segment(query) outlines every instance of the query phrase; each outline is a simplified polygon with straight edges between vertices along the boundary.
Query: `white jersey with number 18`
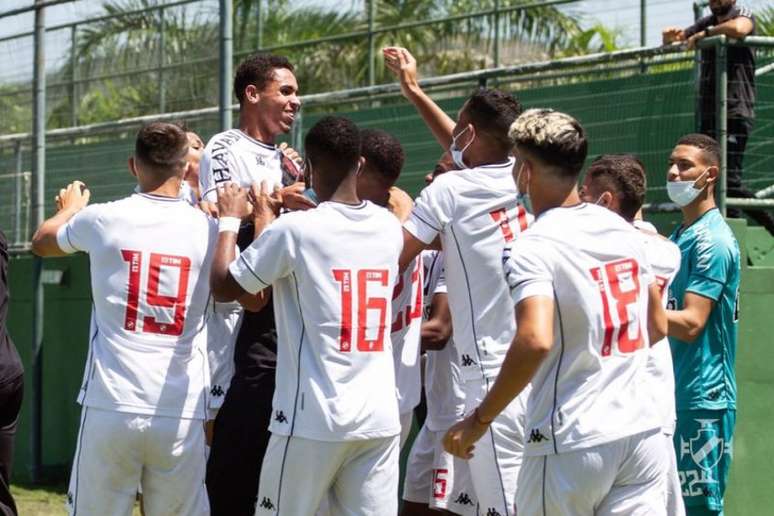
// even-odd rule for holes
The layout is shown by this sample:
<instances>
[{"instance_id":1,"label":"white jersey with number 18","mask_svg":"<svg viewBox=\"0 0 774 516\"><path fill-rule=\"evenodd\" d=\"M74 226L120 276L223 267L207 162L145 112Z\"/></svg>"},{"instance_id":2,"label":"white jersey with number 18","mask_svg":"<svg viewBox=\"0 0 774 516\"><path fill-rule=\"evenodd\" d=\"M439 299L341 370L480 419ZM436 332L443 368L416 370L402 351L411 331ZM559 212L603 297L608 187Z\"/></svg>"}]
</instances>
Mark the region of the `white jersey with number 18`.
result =
<instances>
[{"instance_id":1,"label":"white jersey with number 18","mask_svg":"<svg viewBox=\"0 0 774 516\"><path fill-rule=\"evenodd\" d=\"M278 335L276 386L270 430L275 434L325 441L345 441L396 436L400 431L395 376L390 338L391 300L398 273L398 260L403 244L400 222L390 212L369 202L353 205L324 201L312 210L284 214L269 226L230 266L230 273L247 292L256 293L272 284Z\"/></svg>"},{"instance_id":2,"label":"white jersey with number 18","mask_svg":"<svg viewBox=\"0 0 774 516\"><path fill-rule=\"evenodd\" d=\"M540 215L532 227L513 246L511 256L506 264L506 274L515 304L534 296L552 297L555 306L553 346L532 380L532 390L527 403L526 445L525 455L540 455L560 453L596 446L660 427L661 422L650 391L652 384L645 367L649 355L648 322L649 285L654 281L640 232L622 218L604 208L584 203L574 207L552 209Z\"/></svg>"},{"instance_id":3,"label":"white jersey with number 18","mask_svg":"<svg viewBox=\"0 0 774 516\"><path fill-rule=\"evenodd\" d=\"M82 251L89 254L94 305L90 349L79 401L85 406L130 413L189 418L205 418L206 389L209 382L206 352L205 314L210 293L208 280L211 258L209 250L217 238L217 226L200 211L190 206L185 200L139 193L118 201L87 206L60 228L57 237L59 247L67 253Z\"/></svg>"},{"instance_id":4,"label":"white jersey with number 18","mask_svg":"<svg viewBox=\"0 0 774 516\"><path fill-rule=\"evenodd\" d=\"M423 190L404 228L422 242L429 244L439 235L445 252L445 267L449 303L452 314L454 340L459 356L458 361L465 381L496 377L514 335L515 325L507 287L502 276L502 260L504 248L511 243L518 234L527 229L531 217L517 201L517 191L512 175L514 159L502 163L449 172L438 177Z\"/></svg>"}]
</instances>

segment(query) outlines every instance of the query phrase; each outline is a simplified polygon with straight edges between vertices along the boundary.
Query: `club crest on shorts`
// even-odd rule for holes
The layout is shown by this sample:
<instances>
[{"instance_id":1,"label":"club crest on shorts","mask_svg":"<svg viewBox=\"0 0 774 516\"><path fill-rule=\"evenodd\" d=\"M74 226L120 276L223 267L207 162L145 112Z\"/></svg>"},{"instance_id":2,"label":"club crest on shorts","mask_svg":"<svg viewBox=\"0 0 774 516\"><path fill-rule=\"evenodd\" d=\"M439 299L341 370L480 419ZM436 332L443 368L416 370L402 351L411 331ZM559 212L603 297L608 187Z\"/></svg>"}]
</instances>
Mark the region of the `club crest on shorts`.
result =
<instances>
[{"instance_id":1,"label":"club crest on shorts","mask_svg":"<svg viewBox=\"0 0 774 516\"><path fill-rule=\"evenodd\" d=\"M687 442L681 437L681 441L680 452L681 458L690 455L696 465L707 472L711 472L721 459L724 453L728 453L724 439L718 435L717 428L711 425L717 421L716 419L695 419L701 426L697 431L696 436L692 438Z\"/></svg>"}]
</instances>

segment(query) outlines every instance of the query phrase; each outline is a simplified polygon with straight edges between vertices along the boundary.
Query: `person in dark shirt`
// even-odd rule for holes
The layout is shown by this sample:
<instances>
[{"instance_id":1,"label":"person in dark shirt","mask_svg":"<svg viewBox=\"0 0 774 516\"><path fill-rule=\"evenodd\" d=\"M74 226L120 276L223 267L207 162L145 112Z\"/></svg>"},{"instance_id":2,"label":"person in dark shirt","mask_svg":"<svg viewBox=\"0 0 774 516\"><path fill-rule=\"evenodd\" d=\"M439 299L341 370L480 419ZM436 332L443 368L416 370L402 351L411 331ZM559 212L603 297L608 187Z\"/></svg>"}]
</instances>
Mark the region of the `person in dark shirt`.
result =
<instances>
[{"instance_id":1,"label":"person in dark shirt","mask_svg":"<svg viewBox=\"0 0 774 516\"><path fill-rule=\"evenodd\" d=\"M5 236L0 230L0 515L5 516L16 516L18 512L13 498L10 492L10 480L13 457L14 441L23 395L23 368L15 346L7 332L6 324L9 300L8 283L8 260L7 241Z\"/></svg>"},{"instance_id":2,"label":"person in dark shirt","mask_svg":"<svg viewBox=\"0 0 774 516\"><path fill-rule=\"evenodd\" d=\"M756 97L755 80L755 50L747 46L729 46L727 55L728 85L727 110L728 114L727 165L727 195L731 197L754 198L754 194L742 184L742 162L749 135L752 130ZM689 49L695 48L699 40L712 36L723 35L733 39L740 39L755 34L755 17L749 8L736 5L736 0L710 0L710 6L712 13L698 20L688 28L682 29L670 27L663 30L663 40L665 44L686 41ZM716 118L715 66L716 58L714 49L704 49L701 56L700 97L700 132L717 139ZM746 213L774 235L774 217L767 211L751 210ZM742 217L742 211L736 208L730 208L726 210L729 217Z\"/></svg>"}]
</instances>

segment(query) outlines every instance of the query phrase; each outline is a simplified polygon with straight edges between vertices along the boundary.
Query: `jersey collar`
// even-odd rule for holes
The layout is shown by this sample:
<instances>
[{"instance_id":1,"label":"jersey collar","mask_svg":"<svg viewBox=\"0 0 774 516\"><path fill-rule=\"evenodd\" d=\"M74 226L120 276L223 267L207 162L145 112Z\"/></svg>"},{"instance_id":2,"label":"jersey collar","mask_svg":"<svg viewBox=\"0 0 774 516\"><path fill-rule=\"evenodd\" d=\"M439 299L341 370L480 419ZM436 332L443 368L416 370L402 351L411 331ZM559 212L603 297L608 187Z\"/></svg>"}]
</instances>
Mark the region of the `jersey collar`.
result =
<instances>
[{"instance_id":1,"label":"jersey collar","mask_svg":"<svg viewBox=\"0 0 774 516\"><path fill-rule=\"evenodd\" d=\"M236 129L239 133L249 141L265 149L270 150L277 150L277 146L273 144L268 144L254 138L249 135L245 132L240 129Z\"/></svg>"}]
</instances>

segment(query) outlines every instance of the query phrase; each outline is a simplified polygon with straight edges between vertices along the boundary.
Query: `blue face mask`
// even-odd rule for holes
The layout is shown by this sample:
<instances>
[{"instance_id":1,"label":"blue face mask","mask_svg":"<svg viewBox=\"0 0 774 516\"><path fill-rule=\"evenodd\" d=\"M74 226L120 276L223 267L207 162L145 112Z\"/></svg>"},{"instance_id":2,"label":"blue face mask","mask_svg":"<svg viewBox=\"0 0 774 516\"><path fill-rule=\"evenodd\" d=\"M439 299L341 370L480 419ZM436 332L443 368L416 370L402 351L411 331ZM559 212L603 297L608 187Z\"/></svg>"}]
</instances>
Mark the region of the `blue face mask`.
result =
<instances>
[{"instance_id":1,"label":"blue face mask","mask_svg":"<svg viewBox=\"0 0 774 516\"><path fill-rule=\"evenodd\" d=\"M471 126L468 126L452 138L452 142L449 151L452 159L456 167L461 170L468 168L464 161L464 151L473 143L473 139L462 149L457 148L457 139L468 130Z\"/></svg>"},{"instance_id":2,"label":"blue face mask","mask_svg":"<svg viewBox=\"0 0 774 516\"><path fill-rule=\"evenodd\" d=\"M706 169L695 181L667 181L667 193L669 198L681 208L686 206L693 202L704 189L707 185L706 182L703 188L696 188L696 183L707 173Z\"/></svg>"},{"instance_id":3,"label":"blue face mask","mask_svg":"<svg viewBox=\"0 0 774 516\"><path fill-rule=\"evenodd\" d=\"M516 199L519 204L526 206L529 201L529 196L526 190L526 186L523 191L520 185L520 180L522 173L522 168L520 168L515 181L516 185L517 194Z\"/></svg>"}]
</instances>

